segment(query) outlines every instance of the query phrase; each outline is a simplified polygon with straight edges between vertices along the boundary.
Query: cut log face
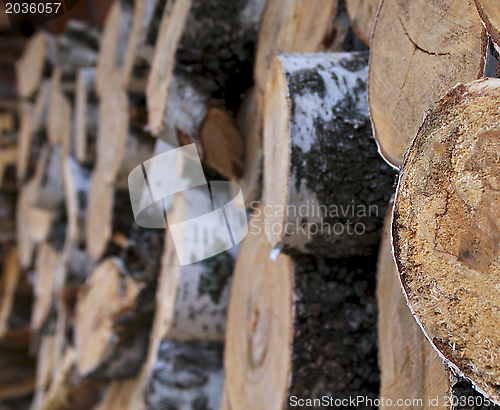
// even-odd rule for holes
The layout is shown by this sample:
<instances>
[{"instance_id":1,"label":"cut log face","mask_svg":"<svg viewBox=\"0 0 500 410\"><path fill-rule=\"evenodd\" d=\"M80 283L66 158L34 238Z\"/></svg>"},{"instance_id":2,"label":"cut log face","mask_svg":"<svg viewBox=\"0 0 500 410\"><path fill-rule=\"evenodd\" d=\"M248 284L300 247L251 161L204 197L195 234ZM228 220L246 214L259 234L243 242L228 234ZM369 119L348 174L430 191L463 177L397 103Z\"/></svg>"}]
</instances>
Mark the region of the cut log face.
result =
<instances>
[{"instance_id":1,"label":"cut log face","mask_svg":"<svg viewBox=\"0 0 500 410\"><path fill-rule=\"evenodd\" d=\"M147 90L148 124L151 132L156 135L162 128L164 115L168 98L168 90L172 74L175 61L175 55L179 41L192 0L175 0L166 5L160 26L156 45L154 58L148 80Z\"/></svg>"},{"instance_id":2,"label":"cut log face","mask_svg":"<svg viewBox=\"0 0 500 410\"><path fill-rule=\"evenodd\" d=\"M466 85L459 84L448 93L426 117L406 156L398 185L393 217L392 231L394 251L400 276L409 305L426 334L454 372L471 380L476 387L498 403L499 399L500 370L497 358L500 354L500 336L497 330L500 302L496 289L499 284L497 273L500 269L498 254L500 212L497 205L500 199L498 195L500 112L499 107L500 79L482 79Z\"/></svg>"},{"instance_id":3,"label":"cut log face","mask_svg":"<svg viewBox=\"0 0 500 410\"><path fill-rule=\"evenodd\" d=\"M130 24L132 16L132 9L128 3L116 0L111 7L107 16L100 43L95 84L97 94L101 97L105 94L110 77L116 69L121 69L125 52L127 36L126 34L130 28Z\"/></svg>"},{"instance_id":4,"label":"cut log face","mask_svg":"<svg viewBox=\"0 0 500 410\"><path fill-rule=\"evenodd\" d=\"M69 409L78 410L86 410L92 407L99 399L100 392L102 389L102 384L98 382L84 378L79 373L75 361L76 351L71 347L67 347L57 368L52 382L37 410L65 410Z\"/></svg>"},{"instance_id":5,"label":"cut log face","mask_svg":"<svg viewBox=\"0 0 500 410\"><path fill-rule=\"evenodd\" d=\"M430 5L425 1L384 0L381 4L371 40L371 52L368 91L370 110L375 135L382 154L389 163L396 167L401 165L404 154L422 122L425 112L433 107L435 102L458 82L466 83L482 77L485 64L486 42L485 31L472 0L434 2Z\"/></svg>"},{"instance_id":6,"label":"cut log face","mask_svg":"<svg viewBox=\"0 0 500 410\"><path fill-rule=\"evenodd\" d=\"M370 46L370 40L380 0L347 0L346 3L347 12L352 23L354 29L356 33L366 45Z\"/></svg>"},{"instance_id":7,"label":"cut log face","mask_svg":"<svg viewBox=\"0 0 500 410\"><path fill-rule=\"evenodd\" d=\"M137 306L137 299L144 285L135 281L131 278L123 275L121 265L119 260L111 258L105 260L98 266L89 279L86 288L80 292L75 315L75 333L76 361L80 373L85 376L89 375L95 377L133 377L145 358L147 345L147 335L140 326L136 326L133 334L119 333L119 322L127 320ZM124 346L128 347L126 355Z\"/></svg>"},{"instance_id":8,"label":"cut log face","mask_svg":"<svg viewBox=\"0 0 500 410\"><path fill-rule=\"evenodd\" d=\"M285 255L279 255L275 262L266 256L272 252L263 232L264 225L262 215L257 213L250 221L251 231L242 243L235 267L230 295L224 364L225 374L224 390L233 410L267 409L272 410L281 409L286 397L291 361L291 346L293 311L292 305L293 279L293 266L290 258ZM259 232L252 233L252 228Z\"/></svg>"},{"instance_id":9,"label":"cut log face","mask_svg":"<svg viewBox=\"0 0 500 410\"><path fill-rule=\"evenodd\" d=\"M282 54L275 57L265 96L264 121L264 202L266 206L266 234L271 245L289 253L313 253L334 257L371 254L378 245L383 215L392 192L393 172L377 153L377 148L372 136L366 98L367 53L317 53L313 54Z\"/></svg>"},{"instance_id":10,"label":"cut log face","mask_svg":"<svg viewBox=\"0 0 500 410\"><path fill-rule=\"evenodd\" d=\"M99 106L97 144L96 148L97 152L97 162L96 166L105 182L112 185L118 174L126 148L127 138L129 127L129 106L128 97L122 82L121 73L116 69L109 72L106 78L106 87L102 94L102 99Z\"/></svg>"},{"instance_id":11,"label":"cut log face","mask_svg":"<svg viewBox=\"0 0 500 410\"><path fill-rule=\"evenodd\" d=\"M111 237L112 233L112 216L114 200L114 187L106 183L100 173L94 171L91 178L86 219L85 232L85 241L88 253L94 260L98 260L102 256Z\"/></svg>"},{"instance_id":12,"label":"cut log face","mask_svg":"<svg viewBox=\"0 0 500 410\"><path fill-rule=\"evenodd\" d=\"M35 262L34 297L34 301L30 328L35 332L40 330L45 323L53 306L55 270L60 262L60 255L49 243L42 243L38 248Z\"/></svg>"},{"instance_id":13,"label":"cut log face","mask_svg":"<svg viewBox=\"0 0 500 410\"><path fill-rule=\"evenodd\" d=\"M302 53L318 51L327 33L329 24L335 13L337 5L337 0L317 0L306 2L298 0L271 0L267 2L263 13L261 25L259 31L257 49L256 53L254 74L256 86L263 93L267 79L267 72L273 56L277 52L298 52Z\"/></svg>"},{"instance_id":14,"label":"cut log face","mask_svg":"<svg viewBox=\"0 0 500 410\"><path fill-rule=\"evenodd\" d=\"M70 102L61 89L61 70L58 68L54 70L51 81L51 91L50 102L48 110L48 119L46 128L48 141L52 144L57 144L61 145L62 151L65 154L69 153L70 146L71 124L71 120L72 110Z\"/></svg>"},{"instance_id":15,"label":"cut log face","mask_svg":"<svg viewBox=\"0 0 500 410\"><path fill-rule=\"evenodd\" d=\"M478 11L481 18L488 32L492 39L496 44L500 46L500 12L497 5L494 1L490 0L474 0Z\"/></svg>"},{"instance_id":16,"label":"cut log face","mask_svg":"<svg viewBox=\"0 0 500 410\"><path fill-rule=\"evenodd\" d=\"M246 207L249 208L253 200L257 199L260 190L262 166L262 126L263 104L263 93L253 87L248 93L242 103L236 119L238 128L242 134L244 141L244 160L243 158L244 170L243 175L236 181L241 188Z\"/></svg>"},{"instance_id":17,"label":"cut log face","mask_svg":"<svg viewBox=\"0 0 500 410\"><path fill-rule=\"evenodd\" d=\"M374 289L374 257L361 257L338 259L317 258L305 255L292 258L279 254L275 261L266 257L272 251L264 235L263 207L259 207L250 220L250 230L241 247L232 281L226 334L224 408L234 410L270 409L277 410L292 408L296 399L318 399L328 395L333 401L332 407L342 407L334 402L358 394L371 398L377 397L378 379L376 348L376 323Z\"/></svg>"},{"instance_id":18,"label":"cut log face","mask_svg":"<svg viewBox=\"0 0 500 410\"><path fill-rule=\"evenodd\" d=\"M131 79L138 54L146 39L148 31L149 30L155 31L151 26L153 23L154 13L160 11L155 9L159 1L159 0L140 0L134 2L134 6L130 31L127 39L127 43L123 63L123 71L124 83L128 85Z\"/></svg>"},{"instance_id":19,"label":"cut log face","mask_svg":"<svg viewBox=\"0 0 500 410\"><path fill-rule=\"evenodd\" d=\"M48 34L41 32L37 32L30 40L22 56L16 64L16 78L18 94L23 98L30 98L39 87L47 61L55 62L55 38Z\"/></svg>"},{"instance_id":20,"label":"cut log face","mask_svg":"<svg viewBox=\"0 0 500 410\"><path fill-rule=\"evenodd\" d=\"M381 374L381 382L380 397L384 397L386 404L390 399L394 404L399 399L410 399L413 404L420 400L423 402L422 410L439 409L444 410L448 409L447 403L448 389L448 375L438 354L427 339L407 306L392 253L392 247L390 239L390 225L392 213L392 202L384 223L384 228L378 261L377 278L378 330L379 359ZM382 410L392 406L380 406ZM429 398L435 401L430 402Z\"/></svg>"}]
</instances>

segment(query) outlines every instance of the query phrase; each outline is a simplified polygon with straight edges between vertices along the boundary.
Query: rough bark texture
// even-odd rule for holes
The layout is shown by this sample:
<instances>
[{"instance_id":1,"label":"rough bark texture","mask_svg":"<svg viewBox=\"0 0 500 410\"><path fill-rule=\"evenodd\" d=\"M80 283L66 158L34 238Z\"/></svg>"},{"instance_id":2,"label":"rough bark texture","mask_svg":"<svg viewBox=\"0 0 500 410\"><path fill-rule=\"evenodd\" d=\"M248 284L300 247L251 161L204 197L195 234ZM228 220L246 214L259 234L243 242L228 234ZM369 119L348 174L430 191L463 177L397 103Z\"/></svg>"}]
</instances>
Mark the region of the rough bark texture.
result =
<instances>
[{"instance_id":1,"label":"rough bark texture","mask_svg":"<svg viewBox=\"0 0 500 410\"><path fill-rule=\"evenodd\" d=\"M160 346L157 361L153 368L146 385L145 392L147 410L160 410L164 409L177 410L219 410L222 393L223 377L222 359L223 353L223 342L183 342L163 341Z\"/></svg>"},{"instance_id":2,"label":"rough bark texture","mask_svg":"<svg viewBox=\"0 0 500 410\"><path fill-rule=\"evenodd\" d=\"M225 101L226 108L235 112L241 101L241 94L251 86L250 74L252 70L254 46L257 36L257 30L264 2L260 0L247 0L229 1L225 0L211 1L200 0L188 3L179 0L169 5L164 14L160 29L160 35L155 50L155 55L148 81L147 95L148 113L148 126L153 134L160 132L167 103L171 76L176 60L179 69L209 79L214 85L210 97Z\"/></svg>"},{"instance_id":3,"label":"rough bark texture","mask_svg":"<svg viewBox=\"0 0 500 410\"><path fill-rule=\"evenodd\" d=\"M284 252L321 254L333 257L371 254L376 250L387 203L392 192L394 173L378 154L372 135L366 100L367 53L338 53L334 54L283 54L276 57L266 93L264 124L264 202L270 207L266 233L272 245L280 247Z\"/></svg>"},{"instance_id":4,"label":"rough bark texture","mask_svg":"<svg viewBox=\"0 0 500 410\"><path fill-rule=\"evenodd\" d=\"M413 312L431 341L455 373L471 380L475 386L498 403L498 334L495 330L498 317L497 273L498 225L498 135L500 79L482 79L466 85L459 84L440 100L436 108L427 115L405 158L399 181L394 210L392 230L394 252L407 300Z\"/></svg>"},{"instance_id":5,"label":"rough bark texture","mask_svg":"<svg viewBox=\"0 0 500 410\"><path fill-rule=\"evenodd\" d=\"M334 399L344 399L350 396L365 396L372 399L377 398L379 387L379 373L377 363L376 302L374 297L376 260L372 257L359 257L351 259L335 259L300 256L294 258L294 289L298 298L295 304L294 330L292 348L291 386L288 395L311 399L328 396ZM347 406L342 408L373 408L369 405L362 404L354 407Z\"/></svg>"}]
</instances>

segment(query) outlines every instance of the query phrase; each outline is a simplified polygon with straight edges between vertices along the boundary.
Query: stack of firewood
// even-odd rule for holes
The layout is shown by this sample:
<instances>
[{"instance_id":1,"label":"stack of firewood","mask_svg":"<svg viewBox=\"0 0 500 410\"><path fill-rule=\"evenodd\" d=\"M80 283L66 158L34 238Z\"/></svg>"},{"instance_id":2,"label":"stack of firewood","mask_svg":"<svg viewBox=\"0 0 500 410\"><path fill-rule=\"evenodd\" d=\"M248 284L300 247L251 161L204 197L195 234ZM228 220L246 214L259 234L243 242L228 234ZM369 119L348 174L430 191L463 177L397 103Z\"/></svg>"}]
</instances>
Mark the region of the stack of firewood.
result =
<instances>
[{"instance_id":1,"label":"stack of firewood","mask_svg":"<svg viewBox=\"0 0 500 410\"><path fill-rule=\"evenodd\" d=\"M480 409L499 404L500 302L496 305L500 214L495 211L500 195L500 80L485 77L497 77L500 16L492 1L480 0L305 0L117 0L110 8L103 28L71 19L59 36L39 29L28 39L12 35L0 37L4 72L0 86L0 409L63 410L282 410L295 407L336 408ZM219 239L220 253L188 265L179 256L203 245L212 232L200 225L198 235L177 224L223 207L233 198L232 205L248 212L248 233L243 241ZM145 181L140 197L154 202L165 227L146 228L138 220L129 178L142 168ZM161 199L154 195L174 180L195 178L185 162L199 159L206 182ZM163 163L147 161L183 146L196 154L162 170ZM221 198L211 181L226 181L235 191Z\"/></svg>"}]
</instances>

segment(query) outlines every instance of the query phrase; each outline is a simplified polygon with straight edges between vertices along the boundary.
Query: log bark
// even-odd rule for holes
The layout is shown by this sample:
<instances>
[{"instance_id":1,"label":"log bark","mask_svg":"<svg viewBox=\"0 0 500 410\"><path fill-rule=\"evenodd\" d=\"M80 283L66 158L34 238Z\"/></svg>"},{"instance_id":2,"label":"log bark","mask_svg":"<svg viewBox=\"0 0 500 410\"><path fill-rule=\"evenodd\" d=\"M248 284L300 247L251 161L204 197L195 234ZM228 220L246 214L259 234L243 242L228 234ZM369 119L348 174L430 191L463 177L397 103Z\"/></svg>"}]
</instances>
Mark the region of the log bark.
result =
<instances>
[{"instance_id":1,"label":"log bark","mask_svg":"<svg viewBox=\"0 0 500 410\"><path fill-rule=\"evenodd\" d=\"M233 410L246 409L286 409L296 407L296 399L315 400L329 395L333 407L343 407L337 400L343 400L351 396L363 396L373 399L377 397L379 376L376 363L376 304L374 296L374 257L346 259L315 258L303 255L292 259L285 255L279 254L275 261L261 255L269 255L272 250L264 234L263 208L258 208L250 221L250 232L243 242L236 262L229 302L224 366L225 370L225 408ZM373 408L369 404L363 403L358 408Z\"/></svg>"},{"instance_id":2,"label":"log bark","mask_svg":"<svg viewBox=\"0 0 500 410\"><path fill-rule=\"evenodd\" d=\"M168 99L169 88L176 60L192 74L201 75L212 80L214 84L213 98L222 98L229 106L233 100L239 106L240 96L250 85L246 76L251 66L253 56L251 50L257 36L257 28L264 4L263 0L251 0L234 3L223 0L213 3L201 1L179 0L167 4L160 25L153 62L150 71L146 90L148 114L148 126L151 133L156 136L161 131ZM232 84L230 88L225 87Z\"/></svg>"},{"instance_id":3,"label":"log bark","mask_svg":"<svg viewBox=\"0 0 500 410\"><path fill-rule=\"evenodd\" d=\"M210 90L213 86L213 82L181 73L175 73L169 85L169 93L164 120L164 128L157 136L173 146L181 146L195 143L205 165L213 169L229 180L235 181L243 172L244 149L242 137L232 117L228 111L215 102L211 101Z\"/></svg>"},{"instance_id":4,"label":"log bark","mask_svg":"<svg viewBox=\"0 0 500 410\"><path fill-rule=\"evenodd\" d=\"M178 250L172 236L167 234L156 295L156 304L155 315L149 341L148 356L137 378L132 381L116 382L112 383L98 409L160 409L167 404L173 409L186 409L192 406L201 406L208 409L218 409L222 394L222 356L229 286L234 264L235 248L199 262L179 267ZM187 191L177 196L169 213L169 221L190 219L193 204L188 198L193 196ZM186 241L192 240L186 233Z\"/></svg>"},{"instance_id":5,"label":"log bark","mask_svg":"<svg viewBox=\"0 0 500 410\"><path fill-rule=\"evenodd\" d=\"M406 404L403 408L409 409L420 401L422 410L431 409L440 409L444 410L449 408L447 404L449 395L448 374L438 354L426 338L407 305L401 286L393 256L390 238L390 227L393 205L391 201L384 223L384 227L378 259L377 276L378 336L380 370L381 376L380 397L385 399L384 405L378 408L388 409L400 402Z\"/></svg>"},{"instance_id":6,"label":"log bark","mask_svg":"<svg viewBox=\"0 0 500 410\"><path fill-rule=\"evenodd\" d=\"M393 172L379 156L372 135L366 100L367 53L319 54L282 54L275 57L265 96L264 121L264 186L263 199L266 206L266 235L271 245L289 253L312 253L334 257L373 254L377 248L384 213L392 191Z\"/></svg>"},{"instance_id":7,"label":"log bark","mask_svg":"<svg viewBox=\"0 0 500 410\"><path fill-rule=\"evenodd\" d=\"M494 290L496 285L498 228L497 194L496 190L497 178L496 146L500 130L498 126L498 97L500 93L500 79L482 79L466 85L459 84L447 93L427 115L405 158L398 185L393 216L392 231L394 254L408 304L428 338L454 373L470 380L474 386L498 404L498 395L497 334L494 330L497 322L497 295Z\"/></svg>"},{"instance_id":8,"label":"log bark","mask_svg":"<svg viewBox=\"0 0 500 410\"><path fill-rule=\"evenodd\" d=\"M458 82L466 83L483 76L485 64L486 42L485 31L472 0L448 1L433 5L432 13L423 12L428 3L384 0L380 7L371 42L371 54L368 84L368 93L371 117L373 122L374 134L384 158L395 167L399 167L412 138L417 132L426 111L434 106L434 102Z\"/></svg>"}]
</instances>

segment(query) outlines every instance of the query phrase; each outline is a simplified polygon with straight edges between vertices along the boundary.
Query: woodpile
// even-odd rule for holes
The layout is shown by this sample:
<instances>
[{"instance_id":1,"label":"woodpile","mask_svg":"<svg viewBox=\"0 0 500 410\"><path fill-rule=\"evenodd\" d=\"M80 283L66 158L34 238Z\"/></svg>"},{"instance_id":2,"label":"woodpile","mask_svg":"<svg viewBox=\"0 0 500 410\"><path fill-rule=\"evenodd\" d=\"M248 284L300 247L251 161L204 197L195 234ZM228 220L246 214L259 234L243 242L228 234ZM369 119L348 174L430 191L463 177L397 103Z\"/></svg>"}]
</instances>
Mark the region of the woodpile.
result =
<instances>
[{"instance_id":1,"label":"woodpile","mask_svg":"<svg viewBox=\"0 0 500 410\"><path fill-rule=\"evenodd\" d=\"M294 408L500 409L500 310L499 289L500 204L500 15L494 2L485 0L241 0L114 0L101 27L69 18L62 33L50 33L42 24L29 38L0 27L0 370L0 410L283 410Z\"/></svg>"}]
</instances>

